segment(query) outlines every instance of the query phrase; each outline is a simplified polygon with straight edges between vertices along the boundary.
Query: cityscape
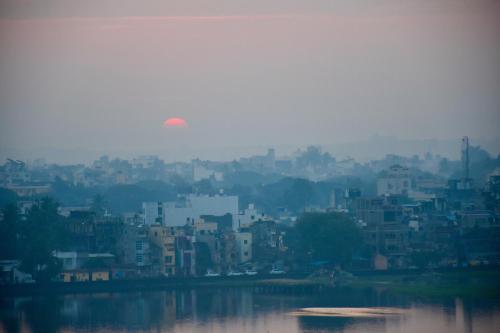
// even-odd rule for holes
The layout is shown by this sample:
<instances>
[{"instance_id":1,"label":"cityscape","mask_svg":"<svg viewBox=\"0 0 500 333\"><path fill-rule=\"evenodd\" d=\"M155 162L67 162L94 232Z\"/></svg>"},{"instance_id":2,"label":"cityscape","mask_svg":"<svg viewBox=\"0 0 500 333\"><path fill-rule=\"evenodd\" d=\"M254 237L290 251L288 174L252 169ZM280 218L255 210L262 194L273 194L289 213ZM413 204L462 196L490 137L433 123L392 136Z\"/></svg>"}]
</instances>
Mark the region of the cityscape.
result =
<instances>
[{"instance_id":1,"label":"cityscape","mask_svg":"<svg viewBox=\"0 0 500 333\"><path fill-rule=\"evenodd\" d=\"M315 0L141 0L0 0L0 333L147 333L498 333L500 321L500 0Z\"/></svg>"},{"instance_id":2,"label":"cityscape","mask_svg":"<svg viewBox=\"0 0 500 333\"><path fill-rule=\"evenodd\" d=\"M169 277L210 277L267 274L283 275L335 269L349 272L379 270L424 269L500 265L500 160L479 147L472 145L466 135L461 142L461 159L456 161L432 155L406 157L393 155L363 164L352 159L339 161L314 145L298 151L291 157L280 158L272 148L265 155L246 157L230 162L193 160L189 163L166 163L154 156L143 156L130 160L112 159L104 156L89 165L56 165L37 160L29 163L9 159L1 168L3 214L2 247L3 283L12 283L45 280L70 282ZM310 221L329 218L338 221L325 228ZM319 236L328 231L328 240ZM43 225L49 218L52 226Z\"/></svg>"}]
</instances>

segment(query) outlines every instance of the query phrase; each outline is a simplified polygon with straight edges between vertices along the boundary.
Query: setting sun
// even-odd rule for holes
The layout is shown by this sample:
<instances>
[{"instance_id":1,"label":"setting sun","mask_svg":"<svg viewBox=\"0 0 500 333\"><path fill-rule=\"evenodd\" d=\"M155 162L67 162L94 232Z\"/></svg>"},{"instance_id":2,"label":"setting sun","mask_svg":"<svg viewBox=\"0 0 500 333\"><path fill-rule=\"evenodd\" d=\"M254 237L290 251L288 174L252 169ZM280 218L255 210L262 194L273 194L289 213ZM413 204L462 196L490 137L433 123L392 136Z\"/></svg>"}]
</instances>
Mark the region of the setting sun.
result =
<instances>
[{"instance_id":1,"label":"setting sun","mask_svg":"<svg viewBox=\"0 0 500 333\"><path fill-rule=\"evenodd\" d=\"M181 118L168 118L168 119L164 121L163 125L165 126L163 127L186 127L188 126L187 121Z\"/></svg>"}]
</instances>

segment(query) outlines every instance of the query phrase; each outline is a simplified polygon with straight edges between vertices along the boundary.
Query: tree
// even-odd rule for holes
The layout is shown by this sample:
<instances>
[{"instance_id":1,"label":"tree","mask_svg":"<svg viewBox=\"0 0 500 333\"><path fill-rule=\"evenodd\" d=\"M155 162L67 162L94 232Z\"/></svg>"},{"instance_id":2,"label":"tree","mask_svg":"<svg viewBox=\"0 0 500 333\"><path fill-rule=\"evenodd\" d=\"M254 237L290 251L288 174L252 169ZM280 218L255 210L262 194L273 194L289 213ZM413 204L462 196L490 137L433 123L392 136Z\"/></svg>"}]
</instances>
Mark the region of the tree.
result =
<instances>
[{"instance_id":1,"label":"tree","mask_svg":"<svg viewBox=\"0 0 500 333\"><path fill-rule=\"evenodd\" d=\"M0 259L18 259L19 255L18 252L18 244L17 240L19 229L19 216L17 207L14 203L6 206L2 209L2 213L3 217L0 221Z\"/></svg>"},{"instance_id":2,"label":"tree","mask_svg":"<svg viewBox=\"0 0 500 333\"><path fill-rule=\"evenodd\" d=\"M194 191L199 194L204 194L213 195L217 192L216 191L211 182L209 179L204 179L197 182L193 185Z\"/></svg>"},{"instance_id":3,"label":"tree","mask_svg":"<svg viewBox=\"0 0 500 333\"><path fill-rule=\"evenodd\" d=\"M439 163L439 173L444 174L448 174L450 171L450 164L447 158L442 158Z\"/></svg>"},{"instance_id":4,"label":"tree","mask_svg":"<svg viewBox=\"0 0 500 333\"><path fill-rule=\"evenodd\" d=\"M287 207L288 207L293 211L300 211L306 206L314 202L315 197L315 193L314 188L315 183L305 179L298 178L293 180L290 188L286 190L283 194L283 200Z\"/></svg>"},{"instance_id":5,"label":"tree","mask_svg":"<svg viewBox=\"0 0 500 333\"><path fill-rule=\"evenodd\" d=\"M296 225L296 231L298 235L298 245L302 253L308 256L310 260L326 260L336 264L347 265L350 263L353 253L362 247L362 240L361 233L357 226L349 219L347 215L339 213L307 213L302 216Z\"/></svg>"},{"instance_id":6,"label":"tree","mask_svg":"<svg viewBox=\"0 0 500 333\"><path fill-rule=\"evenodd\" d=\"M5 188L1 188L0 186L0 206L3 207L7 205L14 204L17 202L18 198L17 194L13 191Z\"/></svg>"},{"instance_id":7,"label":"tree","mask_svg":"<svg viewBox=\"0 0 500 333\"><path fill-rule=\"evenodd\" d=\"M22 264L22 270L33 274L37 280L48 279L58 272L59 267L57 259L52 256L52 252L62 248L69 239L63 223L64 218L57 214L58 203L49 198L44 198L38 204L33 206L28 213L26 219L21 221L19 233L19 241L22 246L19 253Z\"/></svg>"},{"instance_id":8,"label":"tree","mask_svg":"<svg viewBox=\"0 0 500 333\"><path fill-rule=\"evenodd\" d=\"M104 196L100 194L96 194L92 199L91 210L98 216L103 216L106 210L105 207L107 203Z\"/></svg>"}]
</instances>

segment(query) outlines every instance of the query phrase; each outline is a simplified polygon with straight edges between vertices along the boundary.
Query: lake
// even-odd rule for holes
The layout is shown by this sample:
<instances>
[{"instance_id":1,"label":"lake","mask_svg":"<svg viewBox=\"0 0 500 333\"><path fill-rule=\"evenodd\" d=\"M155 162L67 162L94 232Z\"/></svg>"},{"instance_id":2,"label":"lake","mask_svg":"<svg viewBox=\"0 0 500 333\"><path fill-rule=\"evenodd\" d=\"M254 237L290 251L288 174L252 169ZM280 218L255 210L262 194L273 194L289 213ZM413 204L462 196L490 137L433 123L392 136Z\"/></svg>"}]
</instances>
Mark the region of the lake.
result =
<instances>
[{"instance_id":1,"label":"lake","mask_svg":"<svg viewBox=\"0 0 500 333\"><path fill-rule=\"evenodd\" d=\"M206 289L90 294L9 298L0 299L0 332L123 332L174 332L178 333L197 332L221 332L230 333L259 332L267 333L330 332L374 333L379 332L416 332L436 333L467 332L488 333L498 332L500 328L500 301L492 299L462 299L458 298L428 299L387 293L370 289L359 290L345 289L315 294L268 294L245 288L215 288ZM369 318L314 316L296 315L297 310L308 307L325 308L350 307L393 307L404 310L403 314Z\"/></svg>"}]
</instances>

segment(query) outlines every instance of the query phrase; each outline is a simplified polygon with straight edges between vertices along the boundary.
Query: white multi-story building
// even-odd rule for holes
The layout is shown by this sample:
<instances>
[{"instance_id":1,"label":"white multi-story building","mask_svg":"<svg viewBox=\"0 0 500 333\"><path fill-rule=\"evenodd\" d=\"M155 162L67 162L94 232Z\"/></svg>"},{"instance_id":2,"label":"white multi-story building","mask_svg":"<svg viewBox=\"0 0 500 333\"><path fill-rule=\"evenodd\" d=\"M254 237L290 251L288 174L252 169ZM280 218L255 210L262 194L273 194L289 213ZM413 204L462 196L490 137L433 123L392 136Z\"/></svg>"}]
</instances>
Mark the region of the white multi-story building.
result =
<instances>
[{"instance_id":1,"label":"white multi-story building","mask_svg":"<svg viewBox=\"0 0 500 333\"><path fill-rule=\"evenodd\" d=\"M153 202L143 203L144 220L145 224L162 224L168 226L183 226L189 223L193 223L203 215L207 215L222 216L228 214L232 216L234 231L238 228L237 218L238 214L238 196L225 196L217 195L213 196L203 195L189 195L181 201L171 202Z\"/></svg>"},{"instance_id":2,"label":"white multi-story building","mask_svg":"<svg viewBox=\"0 0 500 333\"><path fill-rule=\"evenodd\" d=\"M249 204L247 208L238 214L238 228L245 228L250 227L250 225L257 221L262 220L271 220L273 219L263 214L258 212L255 207L254 204Z\"/></svg>"},{"instance_id":3,"label":"white multi-story building","mask_svg":"<svg viewBox=\"0 0 500 333\"><path fill-rule=\"evenodd\" d=\"M412 185L410 176L409 169L400 165L393 165L386 171L384 175L378 178L377 183L377 195L407 195L412 189Z\"/></svg>"},{"instance_id":4,"label":"white multi-story building","mask_svg":"<svg viewBox=\"0 0 500 333\"><path fill-rule=\"evenodd\" d=\"M135 169L139 168L144 169L152 168L156 163L160 162L160 159L156 156L138 156L140 157L133 158L131 162L132 167Z\"/></svg>"},{"instance_id":5,"label":"white multi-story building","mask_svg":"<svg viewBox=\"0 0 500 333\"><path fill-rule=\"evenodd\" d=\"M158 224L163 225L164 223L164 214L163 207L164 203L162 202L143 202L142 205L144 221L145 224L148 225Z\"/></svg>"},{"instance_id":6,"label":"white multi-story building","mask_svg":"<svg viewBox=\"0 0 500 333\"><path fill-rule=\"evenodd\" d=\"M205 179L209 179L213 177L216 181L221 181L224 179L223 174L222 172L216 171L206 167L198 160L194 160L192 161L193 171L193 181L197 182Z\"/></svg>"}]
</instances>

